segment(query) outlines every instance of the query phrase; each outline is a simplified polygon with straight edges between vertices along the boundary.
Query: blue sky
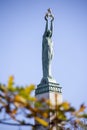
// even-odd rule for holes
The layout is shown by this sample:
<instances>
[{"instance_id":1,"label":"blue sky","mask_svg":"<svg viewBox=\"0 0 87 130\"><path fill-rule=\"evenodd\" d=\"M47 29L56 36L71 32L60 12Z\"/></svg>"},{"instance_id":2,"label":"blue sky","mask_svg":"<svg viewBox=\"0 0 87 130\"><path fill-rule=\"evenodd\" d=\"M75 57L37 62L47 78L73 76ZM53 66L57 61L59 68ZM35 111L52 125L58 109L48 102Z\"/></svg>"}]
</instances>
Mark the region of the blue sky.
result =
<instances>
[{"instance_id":1,"label":"blue sky","mask_svg":"<svg viewBox=\"0 0 87 130\"><path fill-rule=\"evenodd\" d=\"M47 9L50 7L55 17L54 24L53 40L54 44L54 57L52 63L52 73L57 82L63 87L63 98L64 100L68 100L73 105L78 108L78 107L81 103L85 103L87 106L87 49L87 0L31 0L0 0L0 82L3 83L7 83L8 78L10 75L14 75L15 79L15 84L17 85L21 85L25 86L25 85L33 83L36 85L40 83L42 76L42 69L41 54L42 40L42 36L44 31L45 25L44 15L45 15ZM6 130L6 126L4 126L0 125L0 129ZM18 128L12 127L14 128L14 130ZM9 128L9 130L11 129L13 128Z\"/></svg>"}]
</instances>

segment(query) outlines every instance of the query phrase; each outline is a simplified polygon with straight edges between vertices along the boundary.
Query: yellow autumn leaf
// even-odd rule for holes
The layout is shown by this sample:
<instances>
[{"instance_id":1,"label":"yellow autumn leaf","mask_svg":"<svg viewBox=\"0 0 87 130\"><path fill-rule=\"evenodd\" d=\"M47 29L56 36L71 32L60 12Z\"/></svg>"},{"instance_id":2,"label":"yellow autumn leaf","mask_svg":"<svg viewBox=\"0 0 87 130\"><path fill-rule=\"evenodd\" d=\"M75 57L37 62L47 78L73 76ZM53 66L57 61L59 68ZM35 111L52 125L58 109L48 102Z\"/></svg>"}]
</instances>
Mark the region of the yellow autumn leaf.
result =
<instances>
[{"instance_id":1,"label":"yellow autumn leaf","mask_svg":"<svg viewBox=\"0 0 87 130\"><path fill-rule=\"evenodd\" d=\"M79 113L84 111L86 107L83 103L80 107L79 112L78 110Z\"/></svg>"},{"instance_id":2,"label":"yellow autumn leaf","mask_svg":"<svg viewBox=\"0 0 87 130\"><path fill-rule=\"evenodd\" d=\"M8 80L8 85L14 82L14 77L12 76L10 76Z\"/></svg>"},{"instance_id":3,"label":"yellow autumn leaf","mask_svg":"<svg viewBox=\"0 0 87 130\"><path fill-rule=\"evenodd\" d=\"M50 100L48 99L49 100L45 99L47 100L45 101L48 106L52 106L52 104Z\"/></svg>"},{"instance_id":4,"label":"yellow autumn leaf","mask_svg":"<svg viewBox=\"0 0 87 130\"><path fill-rule=\"evenodd\" d=\"M74 115L81 118L82 117L81 113L83 113L86 107L84 104L82 104L79 109L79 110L76 111L72 114Z\"/></svg>"},{"instance_id":5,"label":"yellow autumn leaf","mask_svg":"<svg viewBox=\"0 0 87 130\"><path fill-rule=\"evenodd\" d=\"M35 120L42 125L46 127L48 126L48 122L47 122L44 120L38 117L35 117Z\"/></svg>"},{"instance_id":6,"label":"yellow autumn leaf","mask_svg":"<svg viewBox=\"0 0 87 130\"><path fill-rule=\"evenodd\" d=\"M8 90L13 91L14 91L15 88L13 87L14 81L14 77L12 76L10 76L8 80L8 85L7 86Z\"/></svg>"},{"instance_id":7,"label":"yellow autumn leaf","mask_svg":"<svg viewBox=\"0 0 87 130\"><path fill-rule=\"evenodd\" d=\"M62 107L66 110L70 108L70 104L67 102L63 102L62 105Z\"/></svg>"},{"instance_id":8,"label":"yellow autumn leaf","mask_svg":"<svg viewBox=\"0 0 87 130\"><path fill-rule=\"evenodd\" d=\"M18 95L17 94L14 98L14 101L17 102L25 104L26 102L26 101L22 96Z\"/></svg>"},{"instance_id":9,"label":"yellow autumn leaf","mask_svg":"<svg viewBox=\"0 0 87 130\"><path fill-rule=\"evenodd\" d=\"M30 94L31 92L31 91L35 89L35 87L32 83L29 87L28 85L24 90L26 94Z\"/></svg>"},{"instance_id":10,"label":"yellow autumn leaf","mask_svg":"<svg viewBox=\"0 0 87 130\"><path fill-rule=\"evenodd\" d=\"M38 100L34 97L29 96L28 99L28 100L34 102L32 101L36 101Z\"/></svg>"},{"instance_id":11,"label":"yellow autumn leaf","mask_svg":"<svg viewBox=\"0 0 87 130\"><path fill-rule=\"evenodd\" d=\"M43 112L43 114L42 114L44 118L47 118L48 117L48 113L47 112Z\"/></svg>"}]
</instances>

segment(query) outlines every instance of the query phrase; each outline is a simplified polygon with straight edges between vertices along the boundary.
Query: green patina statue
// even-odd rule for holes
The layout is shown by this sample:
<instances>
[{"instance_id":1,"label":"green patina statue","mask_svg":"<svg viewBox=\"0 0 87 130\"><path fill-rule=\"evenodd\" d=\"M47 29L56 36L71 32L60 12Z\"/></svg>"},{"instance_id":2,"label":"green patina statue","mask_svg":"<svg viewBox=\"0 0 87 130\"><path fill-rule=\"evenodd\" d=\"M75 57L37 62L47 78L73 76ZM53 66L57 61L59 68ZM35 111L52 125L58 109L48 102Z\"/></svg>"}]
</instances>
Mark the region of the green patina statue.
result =
<instances>
[{"instance_id":1,"label":"green patina statue","mask_svg":"<svg viewBox=\"0 0 87 130\"><path fill-rule=\"evenodd\" d=\"M42 83L44 81L45 82L50 80L51 78L52 80L51 67L51 62L53 55L53 44L52 40L53 28L53 22L54 18L52 14L50 9L48 9L48 11L45 16L46 24L45 31L43 36L42 47L42 62L43 76ZM50 25L50 28L47 27Z\"/></svg>"},{"instance_id":2,"label":"green patina statue","mask_svg":"<svg viewBox=\"0 0 87 130\"><path fill-rule=\"evenodd\" d=\"M51 99L51 93L54 100L55 96L55 93L58 94L56 93L60 94L62 93L62 89L53 77L53 75L51 73L51 63L53 56L53 44L52 40L53 28L53 22L54 18L52 14L50 9L48 9L48 11L45 16L44 19L45 17L46 24L45 31L43 35L42 46L42 62L43 76L41 80L40 84L37 85L37 89L35 91L35 96L36 94L38 98L44 97L50 99ZM55 92L54 95L50 92ZM43 129L39 127L38 130L41 129L41 130ZM40 95L38 94L44 94L42 95L38 96ZM58 96L59 98L59 95ZM61 100L61 97L60 98Z\"/></svg>"}]
</instances>

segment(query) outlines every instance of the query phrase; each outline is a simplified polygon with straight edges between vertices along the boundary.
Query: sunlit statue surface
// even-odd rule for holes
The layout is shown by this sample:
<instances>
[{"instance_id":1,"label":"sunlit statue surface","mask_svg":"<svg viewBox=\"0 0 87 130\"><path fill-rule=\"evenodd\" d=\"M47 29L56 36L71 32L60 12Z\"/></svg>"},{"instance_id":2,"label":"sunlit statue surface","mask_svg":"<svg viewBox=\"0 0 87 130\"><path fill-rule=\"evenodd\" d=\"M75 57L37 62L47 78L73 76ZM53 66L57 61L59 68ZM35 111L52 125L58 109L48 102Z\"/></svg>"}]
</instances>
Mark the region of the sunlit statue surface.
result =
<instances>
[{"instance_id":1,"label":"sunlit statue surface","mask_svg":"<svg viewBox=\"0 0 87 130\"><path fill-rule=\"evenodd\" d=\"M43 76L40 83L37 86L36 91L35 89L35 94L37 98L41 99L41 97L44 98L50 99L50 102L52 97L52 101L54 105L55 103L55 94L57 94L58 101L59 103L62 99L61 95L62 91L62 88L60 86L53 77L52 73L51 72L51 67L53 55L53 44L52 40L53 28L53 24L54 18L52 14L50 9L48 9L48 10L44 18L45 18L46 25L45 30L45 31L42 38L43 38L42 41L42 64ZM40 128L39 126L37 130L46 130L41 128L43 127Z\"/></svg>"},{"instance_id":2,"label":"sunlit statue surface","mask_svg":"<svg viewBox=\"0 0 87 130\"><path fill-rule=\"evenodd\" d=\"M42 47L42 63L43 75L42 82L45 82L50 80L54 78L52 78L51 69L51 63L53 55L53 44L52 40L53 28L53 22L54 18L52 14L50 9L48 9L48 11L45 16L46 24L45 31L43 36Z\"/></svg>"}]
</instances>

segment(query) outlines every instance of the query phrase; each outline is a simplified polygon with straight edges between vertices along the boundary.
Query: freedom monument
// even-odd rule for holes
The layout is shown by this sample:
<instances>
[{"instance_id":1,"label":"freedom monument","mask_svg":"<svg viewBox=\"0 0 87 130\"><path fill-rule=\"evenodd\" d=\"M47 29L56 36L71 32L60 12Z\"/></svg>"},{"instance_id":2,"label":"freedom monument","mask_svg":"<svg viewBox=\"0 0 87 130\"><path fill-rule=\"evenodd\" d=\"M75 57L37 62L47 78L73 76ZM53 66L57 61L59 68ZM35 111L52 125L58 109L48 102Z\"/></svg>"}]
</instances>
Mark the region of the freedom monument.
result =
<instances>
[{"instance_id":1,"label":"freedom monument","mask_svg":"<svg viewBox=\"0 0 87 130\"><path fill-rule=\"evenodd\" d=\"M60 87L60 86L53 77L52 75L51 68L51 64L53 57L54 52L53 51L53 43L52 39L53 29L53 25L54 17L50 9L49 8L44 18L46 23L45 31L43 35L42 42L42 68L43 76L39 85L37 85L37 87L35 91L35 94L36 98L40 99L43 98L49 99L50 101L53 105L58 104L62 102L62 87ZM37 126L39 127L35 130L46 130L46 128L42 128L41 126ZM56 94L56 98L55 100L55 96ZM50 122L50 119L49 120Z\"/></svg>"}]
</instances>

